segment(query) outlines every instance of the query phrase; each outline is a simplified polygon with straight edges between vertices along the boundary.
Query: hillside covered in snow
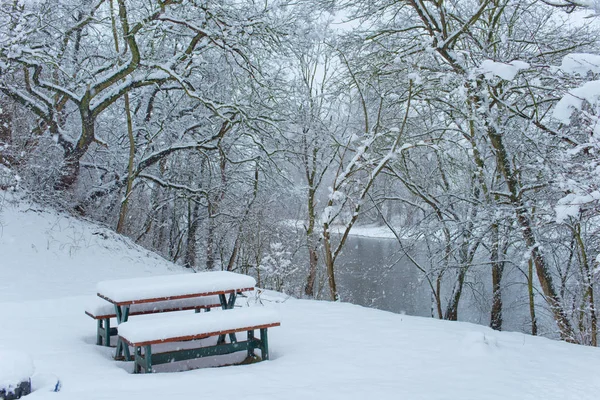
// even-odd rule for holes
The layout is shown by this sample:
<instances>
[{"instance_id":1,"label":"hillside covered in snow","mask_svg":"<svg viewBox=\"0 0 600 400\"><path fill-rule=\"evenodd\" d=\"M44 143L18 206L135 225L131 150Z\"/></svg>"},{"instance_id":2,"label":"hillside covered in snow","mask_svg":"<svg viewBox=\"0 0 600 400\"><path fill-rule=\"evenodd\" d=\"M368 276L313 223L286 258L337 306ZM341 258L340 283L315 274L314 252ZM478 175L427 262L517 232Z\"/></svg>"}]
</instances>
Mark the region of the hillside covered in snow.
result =
<instances>
[{"instance_id":1,"label":"hillside covered in snow","mask_svg":"<svg viewBox=\"0 0 600 400\"><path fill-rule=\"evenodd\" d=\"M95 322L83 313L85 304L95 298L95 285L100 280L188 272L165 261L104 228L30 205L4 205L0 217L0 334L0 351L17 350L29 354L35 367L34 392L26 398L59 400L106 399L121 400L223 398L264 399L465 399L545 399L596 399L600 390L600 350L516 333L494 331L482 326L401 315L342 303L288 299L275 293L265 294L259 299L265 306L278 309L283 324L270 332L271 360L250 365L203 368L174 372L172 368L150 375L132 375L132 363L112 360L113 350L95 345ZM40 377L56 375L62 383L61 391L52 392ZM238 300L241 306L258 302L254 296Z\"/></svg>"}]
</instances>

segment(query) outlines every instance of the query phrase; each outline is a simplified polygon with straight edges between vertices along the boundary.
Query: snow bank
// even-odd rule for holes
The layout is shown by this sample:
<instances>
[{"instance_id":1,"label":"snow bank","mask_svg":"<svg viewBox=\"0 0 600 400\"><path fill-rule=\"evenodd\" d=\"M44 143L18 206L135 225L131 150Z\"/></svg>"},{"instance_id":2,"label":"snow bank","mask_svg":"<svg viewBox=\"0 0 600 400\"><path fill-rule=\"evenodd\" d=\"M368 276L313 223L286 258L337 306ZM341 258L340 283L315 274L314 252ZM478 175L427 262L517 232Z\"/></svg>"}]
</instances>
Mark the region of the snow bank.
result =
<instances>
[{"instance_id":1,"label":"snow bank","mask_svg":"<svg viewBox=\"0 0 600 400\"><path fill-rule=\"evenodd\" d=\"M0 350L0 391L4 389L5 390L12 393L19 384L30 379L34 372L34 365L30 356L24 353L10 350Z\"/></svg>"}]
</instances>

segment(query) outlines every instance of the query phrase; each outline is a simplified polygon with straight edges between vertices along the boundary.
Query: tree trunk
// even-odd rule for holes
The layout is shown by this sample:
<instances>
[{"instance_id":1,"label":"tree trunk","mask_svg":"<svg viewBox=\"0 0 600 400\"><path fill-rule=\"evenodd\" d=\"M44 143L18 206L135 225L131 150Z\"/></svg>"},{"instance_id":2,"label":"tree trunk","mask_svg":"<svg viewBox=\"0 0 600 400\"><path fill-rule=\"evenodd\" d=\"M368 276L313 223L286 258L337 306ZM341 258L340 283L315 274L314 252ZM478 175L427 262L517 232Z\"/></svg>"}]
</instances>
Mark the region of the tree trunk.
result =
<instances>
[{"instance_id":1,"label":"tree trunk","mask_svg":"<svg viewBox=\"0 0 600 400\"><path fill-rule=\"evenodd\" d=\"M581 235L581 226L578 222L574 228L574 234L576 242L580 250L582 268L583 282L585 286L584 295L582 302L582 310L588 309L590 318L590 339L589 344L595 347L597 346L597 318L594 299L594 284L593 272L590 267L587 250ZM579 319L583 322L584 318L582 317ZM584 328L581 332L583 335Z\"/></svg>"},{"instance_id":2,"label":"tree trunk","mask_svg":"<svg viewBox=\"0 0 600 400\"><path fill-rule=\"evenodd\" d=\"M206 244L206 269L210 270L214 269L215 259L214 242L215 242L214 238L216 229L214 213L214 206L209 202L208 209L208 226Z\"/></svg>"},{"instance_id":3,"label":"tree trunk","mask_svg":"<svg viewBox=\"0 0 600 400\"><path fill-rule=\"evenodd\" d=\"M7 102L0 98L0 165L4 165L10 168L10 167L14 165L15 161L14 157L12 156L10 147L12 144L12 112L10 112Z\"/></svg>"},{"instance_id":4,"label":"tree trunk","mask_svg":"<svg viewBox=\"0 0 600 400\"><path fill-rule=\"evenodd\" d=\"M119 218L116 231L119 233L123 233L125 229L129 202L131 197L134 179L135 146L135 140L133 132L131 111L130 109L129 96L127 92L124 96L127 127L127 130L129 142L129 151L127 175L127 181L125 194L121 204L119 215Z\"/></svg>"},{"instance_id":5,"label":"tree trunk","mask_svg":"<svg viewBox=\"0 0 600 400\"><path fill-rule=\"evenodd\" d=\"M314 288L316 280L317 273L318 257L318 253L315 247L313 247L313 244L309 242L309 246L308 250L309 254L309 272L307 277L307 281L305 287L305 294L307 297L314 298Z\"/></svg>"},{"instance_id":6,"label":"tree trunk","mask_svg":"<svg viewBox=\"0 0 600 400\"><path fill-rule=\"evenodd\" d=\"M240 246L240 235L238 235L235 240L232 252L230 256L229 261L227 265L227 271L233 271L239 250Z\"/></svg>"},{"instance_id":7,"label":"tree trunk","mask_svg":"<svg viewBox=\"0 0 600 400\"><path fill-rule=\"evenodd\" d=\"M452 295L445 312L444 317L445 320L456 321L458 320L458 310L459 302L461 297L468 266L460 267L455 285L453 290Z\"/></svg>"},{"instance_id":8,"label":"tree trunk","mask_svg":"<svg viewBox=\"0 0 600 400\"><path fill-rule=\"evenodd\" d=\"M308 226L306 230L306 235L309 259L309 270L306 283L304 290L304 293L307 297L314 298L314 287L316 279L318 261L317 242L314 236L315 218L315 190L312 186L313 182L308 181L310 186L308 193Z\"/></svg>"},{"instance_id":9,"label":"tree trunk","mask_svg":"<svg viewBox=\"0 0 600 400\"><path fill-rule=\"evenodd\" d=\"M473 237L472 233L473 227L473 221L476 216L477 210L473 207L470 212L470 220L464 228L461 234L462 240L459 251L459 265L457 278L450 301L447 307L444 320L458 321L458 308L464 286L466 275L472 263L473 258L478 247L479 239ZM446 256L449 261L450 258L450 236L447 236L446 252ZM476 197L480 192L476 189L475 191Z\"/></svg>"},{"instance_id":10,"label":"tree trunk","mask_svg":"<svg viewBox=\"0 0 600 400\"><path fill-rule=\"evenodd\" d=\"M510 200L517 217L525 243L531 253L541 287L559 329L561 339L571 342L574 341L573 329L561 304L555 289L549 267L547 264L543 251L537 241L533 228L533 223L519 194L519 184L510 164L508 155L503 143L502 136L490 130L488 136L493 147L498 166L503 176L511 195Z\"/></svg>"},{"instance_id":11,"label":"tree trunk","mask_svg":"<svg viewBox=\"0 0 600 400\"><path fill-rule=\"evenodd\" d=\"M528 287L529 303L531 322L531 335L536 336L538 332L537 321L535 309L535 303L533 285L533 260L529 257L528 264Z\"/></svg>"},{"instance_id":12,"label":"tree trunk","mask_svg":"<svg viewBox=\"0 0 600 400\"><path fill-rule=\"evenodd\" d=\"M197 201L189 200L194 203L193 206L188 202L188 231L186 245L186 251L184 259L184 265L186 268L190 268L194 269L196 266L196 251L197 245L196 235L198 230L199 220L199 209L200 205Z\"/></svg>"},{"instance_id":13,"label":"tree trunk","mask_svg":"<svg viewBox=\"0 0 600 400\"><path fill-rule=\"evenodd\" d=\"M12 144L12 114L9 109L8 102L0 98L0 144ZM0 162L2 160L0 157Z\"/></svg>"},{"instance_id":14,"label":"tree trunk","mask_svg":"<svg viewBox=\"0 0 600 400\"><path fill-rule=\"evenodd\" d=\"M501 286L501 282L503 271L503 267L498 263L494 263L492 266L492 283L493 287L491 316L490 317L490 327L495 330L502 330L503 319L503 315L502 311L503 307L502 298Z\"/></svg>"},{"instance_id":15,"label":"tree trunk","mask_svg":"<svg viewBox=\"0 0 600 400\"><path fill-rule=\"evenodd\" d=\"M436 289L434 292L435 303L437 314L438 319L443 319L442 305L441 300L441 285L443 274L438 272L438 276L436 278Z\"/></svg>"},{"instance_id":16,"label":"tree trunk","mask_svg":"<svg viewBox=\"0 0 600 400\"><path fill-rule=\"evenodd\" d=\"M64 159L60 177L59 178L55 185L55 190L60 191L65 191L73 187L79 175L80 165L80 157L77 156L77 153L69 156Z\"/></svg>"},{"instance_id":17,"label":"tree trunk","mask_svg":"<svg viewBox=\"0 0 600 400\"><path fill-rule=\"evenodd\" d=\"M227 271L232 271L234 267L242 242L242 236L244 233L244 229L246 222L258 195L259 185L259 164L256 162L254 174L253 191L251 199L247 203L242 217L239 222L232 252L227 265ZM226 184L225 173L225 165L223 161L221 165L222 178L222 182ZM257 267L257 273L260 273L260 269ZM221 160L225 160L224 156ZM259 227L256 231L260 231Z\"/></svg>"},{"instance_id":18,"label":"tree trunk","mask_svg":"<svg viewBox=\"0 0 600 400\"><path fill-rule=\"evenodd\" d=\"M336 301L340 300L337 288L335 277L334 262L332 250L331 246L331 242L329 230L329 226L325 223L323 235L325 256L325 262L327 274L328 281L330 292L331 300Z\"/></svg>"},{"instance_id":19,"label":"tree trunk","mask_svg":"<svg viewBox=\"0 0 600 400\"><path fill-rule=\"evenodd\" d=\"M492 267L492 305L490 319L490 327L495 330L502 330L503 317L502 312L503 305L502 300L501 283L504 267L504 263L500 260L499 227L497 223L492 223L491 263Z\"/></svg>"},{"instance_id":20,"label":"tree trunk","mask_svg":"<svg viewBox=\"0 0 600 400\"><path fill-rule=\"evenodd\" d=\"M153 224L153 248L164 254L168 254L168 245L166 242L169 213L169 205L167 201L169 195L168 191L157 185L153 189L155 194L152 196L154 207L156 210L154 215L149 216L157 222ZM160 173L163 175L167 168L167 163L166 159L162 159L159 164Z\"/></svg>"},{"instance_id":21,"label":"tree trunk","mask_svg":"<svg viewBox=\"0 0 600 400\"><path fill-rule=\"evenodd\" d=\"M59 137L59 144L63 146L65 153L61 175L55 185L55 189L59 191L63 191L71 189L77 181L80 171L80 161L86 153L89 147L94 140L95 136L95 117L90 113L89 109L80 108L82 134L78 142L73 147L72 143L64 141ZM51 132L59 129L55 126L51 128Z\"/></svg>"},{"instance_id":22,"label":"tree trunk","mask_svg":"<svg viewBox=\"0 0 600 400\"><path fill-rule=\"evenodd\" d=\"M133 132L133 125L129 97L129 93L124 93L124 105L126 116L126 123L129 142L129 151L127 175L127 181L125 194L122 201L116 230L119 233L123 233L125 229L128 207L133 185L134 177L135 144L135 140ZM117 28L114 10L113 0L110 0L110 9L112 28L113 38L116 52L120 53ZM128 34L127 33L124 28L124 35ZM127 41L125 47L127 50Z\"/></svg>"}]
</instances>

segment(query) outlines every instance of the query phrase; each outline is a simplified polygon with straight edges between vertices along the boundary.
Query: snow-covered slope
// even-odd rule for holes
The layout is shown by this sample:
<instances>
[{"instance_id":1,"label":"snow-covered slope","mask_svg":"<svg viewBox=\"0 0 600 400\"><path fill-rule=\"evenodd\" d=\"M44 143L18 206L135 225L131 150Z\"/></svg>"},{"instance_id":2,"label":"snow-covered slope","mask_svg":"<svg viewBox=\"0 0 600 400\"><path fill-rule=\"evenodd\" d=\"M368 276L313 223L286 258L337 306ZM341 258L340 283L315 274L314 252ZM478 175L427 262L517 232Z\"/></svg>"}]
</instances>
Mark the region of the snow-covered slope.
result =
<instances>
[{"instance_id":1,"label":"snow-covered slope","mask_svg":"<svg viewBox=\"0 0 600 400\"><path fill-rule=\"evenodd\" d=\"M5 301L35 300L78 295L88 295L94 293L96 282L109 279L117 279L144 275L183 272L181 268L134 244L129 240L108 229L34 206L30 204L13 205L5 203L0 216L0 300Z\"/></svg>"},{"instance_id":2,"label":"snow-covered slope","mask_svg":"<svg viewBox=\"0 0 600 400\"><path fill-rule=\"evenodd\" d=\"M36 385L28 399L112 399L117 400L238 398L243 399L404 399L408 400L427 399L537 399L596 399L600 391L600 353L599 349L582 347L516 333L498 333L481 326L399 315L348 304L297 300L263 301L267 307L278 308L283 326L270 330L271 361L249 365L141 375L131 375L131 363L113 361L111 349L95 346L95 322L83 314L83 304L94 297L96 281L114 278L185 272L102 228L51 212L6 206L1 216L0 251L0 352L12 349L25 351L31 356L38 374L57 374L62 382L62 391L55 393Z\"/></svg>"}]
</instances>

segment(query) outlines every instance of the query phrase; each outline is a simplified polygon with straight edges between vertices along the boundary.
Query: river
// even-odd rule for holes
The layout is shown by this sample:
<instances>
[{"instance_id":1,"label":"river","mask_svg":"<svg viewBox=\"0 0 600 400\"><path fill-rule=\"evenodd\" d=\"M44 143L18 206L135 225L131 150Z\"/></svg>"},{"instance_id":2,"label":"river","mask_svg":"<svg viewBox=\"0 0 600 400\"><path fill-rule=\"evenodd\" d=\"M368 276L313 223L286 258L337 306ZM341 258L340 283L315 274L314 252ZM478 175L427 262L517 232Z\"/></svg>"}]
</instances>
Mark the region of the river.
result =
<instances>
[{"instance_id":1,"label":"river","mask_svg":"<svg viewBox=\"0 0 600 400\"><path fill-rule=\"evenodd\" d=\"M368 307L411 315L432 317L431 291L422 274L406 257L402 257L399 244L395 239L349 236L345 248L336 262L336 278L341 300ZM487 325L489 321L491 302L491 275L487 268L471 269L464 288L459 307L459 320ZM524 284L513 284L503 289L504 311L504 329L528 332L530 324L529 310ZM522 274L515 268L505 270L503 282L517 282ZM442 303L445 308L448 292L446 287ZM415 256L418 262L424 261L417 251ZM327 287L323 291L326 297Z\"/></svg>"},{"instance_id":2,"label":"river","mask_svg":"<svg viewBox=\"0 0 600 400\"><path fill-rule=\"evenodd\" d=\"M337 266L337 281L342 301L394 312L422 316L431 316L431 304L430 291L420 281L419 271L415 267L406 257L401 257L398 242L394 239L376 238L349 236L343 252L336 262Z\"/></svg>"}]
</instances>

